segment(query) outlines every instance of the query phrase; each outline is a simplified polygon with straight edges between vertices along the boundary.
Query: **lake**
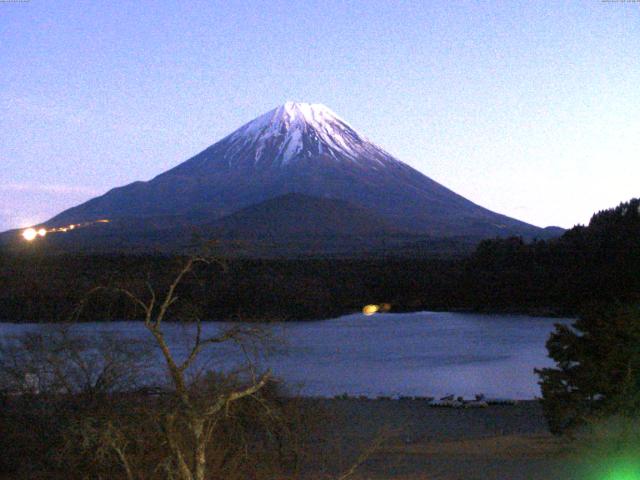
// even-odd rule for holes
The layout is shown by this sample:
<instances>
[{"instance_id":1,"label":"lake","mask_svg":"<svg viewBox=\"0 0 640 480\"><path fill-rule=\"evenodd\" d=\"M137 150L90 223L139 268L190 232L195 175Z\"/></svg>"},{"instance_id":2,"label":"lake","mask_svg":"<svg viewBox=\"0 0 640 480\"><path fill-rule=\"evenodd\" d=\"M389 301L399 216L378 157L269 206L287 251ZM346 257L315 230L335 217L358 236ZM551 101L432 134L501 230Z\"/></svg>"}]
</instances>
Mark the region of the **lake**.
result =
<instances>
[{"instance_id":1,"label":"lake","mask_svg":"<svg viewBox=\"0 0 640 480\"><path fill-rule=\"evenodd\" d=\"M491 397L506 397L516 399L531 399L541 395L533 369L552 365L545 348L545 342L556 323L571 323L570 319L557 319L511 315L489 315L437 312L398 313L391 313L368 316L356 314L329 320L288 323L270 327L279 344L285 342L274 352L260 355L261 362L290 385L290 390L306 395L331 396L338 394L377 396L441 396L451 393L457 396L471 397L478 392ZM76 327L88 336L103 332L118 332L127 336L145 338L149 336L141 323L134 322L83 323ZM206 357L207 364L231 369L243 359L241 350L233 345L227 345ZM184 326L166 324L167 337L180 356L186 352L185 342L192 332ZM0 335L5 336L44 327L40 325L0 323ZM206 322L204 332L211 334L229 324Z\"/></svg>"}]
</instances>

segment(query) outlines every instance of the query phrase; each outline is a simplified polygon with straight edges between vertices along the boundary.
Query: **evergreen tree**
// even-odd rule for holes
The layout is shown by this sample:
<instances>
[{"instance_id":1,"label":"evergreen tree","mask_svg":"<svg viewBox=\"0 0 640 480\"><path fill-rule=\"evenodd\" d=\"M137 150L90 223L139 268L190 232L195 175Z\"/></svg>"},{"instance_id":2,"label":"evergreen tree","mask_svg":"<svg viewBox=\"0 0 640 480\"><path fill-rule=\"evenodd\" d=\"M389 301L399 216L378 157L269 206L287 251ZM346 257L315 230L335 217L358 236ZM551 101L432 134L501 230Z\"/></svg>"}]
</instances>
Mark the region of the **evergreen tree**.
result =
<instances>
[{"instance_id":1,"label":"evergreen tree","mask_svg":"<svg viewBox=\"0 0 640 480\"><path fill-rule=\"evenodd\" d=\"M614 415L629 417L637 416L640 411L640 307L617 305L613 307L595 307L570 326L558 324L547 342L548 355L556 362L556 368L547 368L535 371L540 376L544 411L552 433L561 433L592 419Z\"/></svg>"}]
</instances>

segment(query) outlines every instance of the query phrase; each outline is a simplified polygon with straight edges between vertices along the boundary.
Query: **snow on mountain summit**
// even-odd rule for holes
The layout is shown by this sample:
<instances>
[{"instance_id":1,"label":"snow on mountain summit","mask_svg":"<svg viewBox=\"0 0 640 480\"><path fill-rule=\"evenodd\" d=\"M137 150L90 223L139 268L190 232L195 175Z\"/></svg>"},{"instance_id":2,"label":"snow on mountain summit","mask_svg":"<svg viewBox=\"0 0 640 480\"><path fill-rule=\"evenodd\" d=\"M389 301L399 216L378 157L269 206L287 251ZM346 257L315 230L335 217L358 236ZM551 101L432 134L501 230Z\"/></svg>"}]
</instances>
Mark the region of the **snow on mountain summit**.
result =
<instances>
[{"instance_id":1,"label":"snow on mountain summit","mask_svg":"<svg viewBox=\"0 0 640 480\"><path fill-rule=\"evenodd\" d=\"M325 156L342 161L347 160L360 163L366 160L377 162L380 166L385 164L378 158L382 156L392 158L389 154L359 134L345 121L325 105L293 102L286 103L260 116L241 127L223 140L227 149L225 155L233 164L233 157L245 157L249 149L253 152L253 160L255 164L267 161L273 165L285 166L301 158L319 156Z\"/></svg>"}]
</instances>

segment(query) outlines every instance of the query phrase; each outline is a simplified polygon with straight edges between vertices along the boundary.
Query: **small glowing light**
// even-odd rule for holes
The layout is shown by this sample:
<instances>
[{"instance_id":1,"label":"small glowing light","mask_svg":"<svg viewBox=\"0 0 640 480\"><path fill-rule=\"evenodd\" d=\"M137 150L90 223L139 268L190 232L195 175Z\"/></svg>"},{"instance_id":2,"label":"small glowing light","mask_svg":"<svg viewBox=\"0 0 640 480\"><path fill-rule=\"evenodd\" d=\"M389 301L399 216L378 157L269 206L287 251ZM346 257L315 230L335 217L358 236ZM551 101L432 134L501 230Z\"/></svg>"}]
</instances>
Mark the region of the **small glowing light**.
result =
<instances>
[{"instance_id":1,"label":"small glowing light","mask_svg":"<svg viewBox=\"0 0 640 480\"><path fill-rule=\"evenodd\" d=\"M380 306L376 305L370 304L371 305L366 305L362 310L363 314L369 316L374 314L378 312L380 308L378 307Z\"/></svg>"},{"instance_id":2,"label":"small glowing light","mask_svg":"<svg viewBox=\"0 0 640 480\"><path fill-rule=\"evenodd\" d=\"M39 233L34 229L33 228L29 228L25 230L22 233L23 238L28 241L33 241Z\"/></svg>"},{"instance_id":3,"label":"small glowing light","mask_svg":"<svg viewBox=\"0 0 640 480\"><path fill-rule=\"evenodd\" d=\"M101 219L91 222L86 222L82 223L72 224L65 226L54 228L48 230L44 228L35 229L33 228L28 228L22 231L21 235L24 239L28 241L32 241L38 237L44 237L50 233L62 233L81 228L87 227L93 225L97 223L108 223L111 221L107 219Z\"/></svg>"}]
</instances>

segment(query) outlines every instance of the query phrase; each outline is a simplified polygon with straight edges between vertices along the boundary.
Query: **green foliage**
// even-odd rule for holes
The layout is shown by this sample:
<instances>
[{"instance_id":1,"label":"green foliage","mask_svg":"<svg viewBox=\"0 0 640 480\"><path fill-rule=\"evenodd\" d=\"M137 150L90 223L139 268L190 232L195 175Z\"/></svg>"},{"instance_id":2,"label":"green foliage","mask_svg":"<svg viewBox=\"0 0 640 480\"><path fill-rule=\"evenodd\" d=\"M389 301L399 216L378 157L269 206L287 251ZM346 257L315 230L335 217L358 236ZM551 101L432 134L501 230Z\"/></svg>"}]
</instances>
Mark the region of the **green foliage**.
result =
<instances>
[{"instance_id":1,"label":"green foliage","mask_svg":"<svg viewBox=\"0 0 640 480\"><path fill-rule=\"evenodd\" d=\"M538 370L543 398L543 409L552 432L561 433L599 418L617 415L633 418L640 409L640 308L636 306L617 306L611 307L593 307L570 327L558 324L547 342L548 355L556 362L556 367Z\"/></svg>"}]
</instances>

